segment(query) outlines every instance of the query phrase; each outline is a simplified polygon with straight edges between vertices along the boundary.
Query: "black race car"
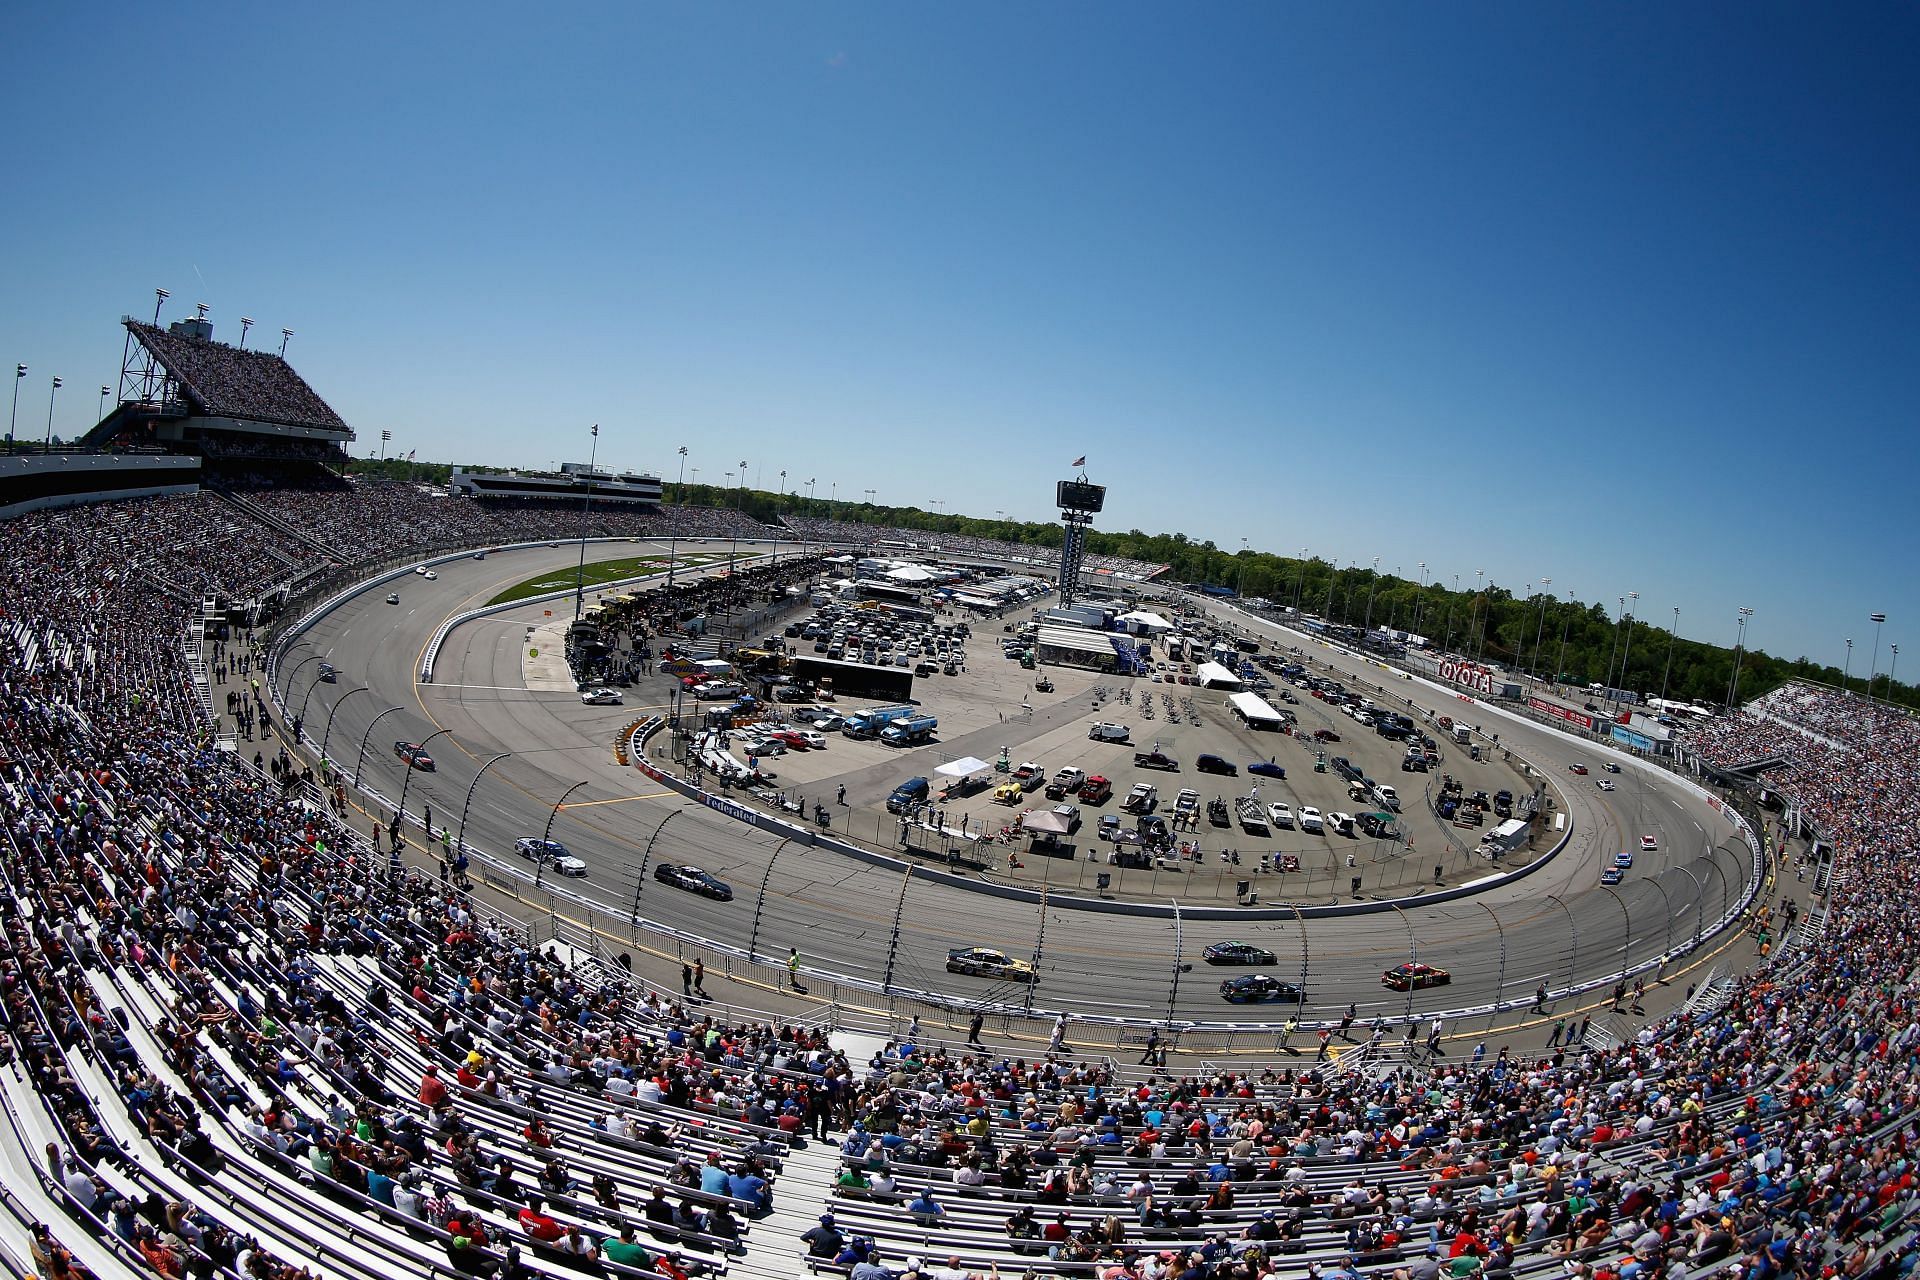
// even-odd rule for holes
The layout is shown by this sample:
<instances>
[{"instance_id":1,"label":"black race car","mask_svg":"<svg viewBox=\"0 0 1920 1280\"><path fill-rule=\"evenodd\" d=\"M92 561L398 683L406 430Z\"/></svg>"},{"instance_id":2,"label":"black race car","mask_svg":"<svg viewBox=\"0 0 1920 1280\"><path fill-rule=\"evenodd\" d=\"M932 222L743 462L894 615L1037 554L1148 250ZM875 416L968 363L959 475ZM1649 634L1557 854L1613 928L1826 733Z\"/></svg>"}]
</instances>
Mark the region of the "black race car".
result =
<instances>
[{"instance_id":1,"label":"black race car","mask_svg":"<svg viewBox=\"0 0 1920 1280\"><path fill-rule=\"evenodd\" d=\"M657 881L697 893L719 901L732 901L733 892L729 885L696 866L671 864L663 864L656 868L654 875Z\"/></svg>"},{"instance_id":2,"label":"black race car","mask_svg":"<svg viewBox=\"0 0 1920 1280\"><path fill-rule=\"evenodd\" d=\"M1276 957L1273 952L1254 945L1236 941L1211 944L1203 950L1203 958L1208 964L1221 965L1263 966L1276 964Z\"/></svg>"},{"instance_id":3,"label":"black race car","mask_svg":"<svg viewBox=\"0 0 1920 1280\"><path fill-rule=\"evenodd\" d=\"M1229 1003L1269 1003L1276 1002L1299 1003L1304 999L1300 985L1264 974L1248 974L1225 980L1219 986L1221 997Z\"/></svg>"}]
</instances>

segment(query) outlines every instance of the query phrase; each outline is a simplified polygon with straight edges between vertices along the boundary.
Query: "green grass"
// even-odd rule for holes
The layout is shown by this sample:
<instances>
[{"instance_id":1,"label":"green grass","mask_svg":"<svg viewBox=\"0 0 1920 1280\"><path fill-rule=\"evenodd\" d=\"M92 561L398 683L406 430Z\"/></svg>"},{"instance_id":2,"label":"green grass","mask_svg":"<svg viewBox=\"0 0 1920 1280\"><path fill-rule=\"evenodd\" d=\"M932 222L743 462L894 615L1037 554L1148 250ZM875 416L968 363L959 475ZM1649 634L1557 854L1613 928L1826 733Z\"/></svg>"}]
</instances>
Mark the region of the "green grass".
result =
<instances>
[{"instance_id":1,"label":"green grass","mask_svg":"<svg viewBox=\"0 0 1920 1280\"><path fill-rule=\"evenodd\" d=\"M578 579L589 590L606 583L639 576L653 572L665 572L668 562L664 557L646 556L600 561L589 561L582 572L572 568L553 571L522 582L499 593L489 603L496 606L555 591L572 588ZM710 553L679 556L681 566L697 565L716 558Z\"/></svg>"}]
</instances>

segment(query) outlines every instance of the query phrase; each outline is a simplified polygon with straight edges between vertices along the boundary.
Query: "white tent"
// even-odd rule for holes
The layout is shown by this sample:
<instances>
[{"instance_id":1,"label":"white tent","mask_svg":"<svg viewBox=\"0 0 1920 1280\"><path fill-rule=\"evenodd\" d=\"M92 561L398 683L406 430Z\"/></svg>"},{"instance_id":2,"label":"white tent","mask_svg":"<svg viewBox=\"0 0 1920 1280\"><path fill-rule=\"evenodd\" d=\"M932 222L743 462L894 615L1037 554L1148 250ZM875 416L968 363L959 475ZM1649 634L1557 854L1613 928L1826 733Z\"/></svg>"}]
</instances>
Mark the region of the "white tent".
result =
<instances>
[{"instance_id":1,"label":"white tent","mask_svg":"<svg viewBox=\"0 0 1920 1280\"><path fill-rule=\"evenodd\" d=\"M1232 671L1218 663L1209 661L1201 664L1197 669L1196 678L1203 687L1222 687L1232 689L1239 689L1243 683Z\"/></svg>"},{"instance_id":2,"label":"white tent","mask_svg":"<svg viewBox=\"0 0 1920 1280\"><path fill-rule=\"evenodd\" d=\"M915 565L905 565L888 571L885 576L891 581L907 583L917 583L931 581L936 576L931 572Z\"/></svg>"},{"instance_id":3,"label":"white tent","mask_svg":"<svg viewBox=\"0 0 1920 1280\"><path fill-rule=\"evenodd\" d=\"M1285 723L1285 717L1262 698L1251 692L1242 691L1230 695L1228 701L1231 707L1245 719L1251 727L1276 729Z\"/></svg>"},{"instance_id":4,"label":"white tent","mask_svg":"<svg viewBox=\"0 0 1920 1280\"><path fill-rule=\"evenodd\" d=\"M943 776L961 778L986 770L990 767L988 762L976 757L968 756L937 766L935 772Z\"/></svg>"},{"instance_id":5,"label":"white tent","mask_svg":"<svg viewBox=\"0 0 1920 1280\"><path fill-rule=\"evenodd\" d=\"M1173 630L1175 625L1160 614L1144 610L1136 610L1119 616L1117 621L1125 625L1128 630L1136 634L1157 634Z\"/></svg>"}]
</instances>

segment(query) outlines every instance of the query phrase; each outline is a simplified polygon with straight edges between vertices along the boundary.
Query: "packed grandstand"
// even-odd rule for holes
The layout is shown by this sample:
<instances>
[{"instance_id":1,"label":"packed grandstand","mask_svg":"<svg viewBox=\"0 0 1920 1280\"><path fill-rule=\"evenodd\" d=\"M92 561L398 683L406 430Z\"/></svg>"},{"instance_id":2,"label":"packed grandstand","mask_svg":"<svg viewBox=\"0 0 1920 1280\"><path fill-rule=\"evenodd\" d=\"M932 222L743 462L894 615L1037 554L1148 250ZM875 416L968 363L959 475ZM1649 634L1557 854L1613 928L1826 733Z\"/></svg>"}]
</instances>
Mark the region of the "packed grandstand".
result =
<instances>
[{"instance_id":1,"label":"packed grandstand","mask_svg":"<svg viewBox=\"0 0 1920 1280\"><path fill-rule=\"evenodd\" d=\"M1616 1049L1513 1044L1482 1060L1368 1058L1359 1065L1137 1068L1040 1046L901 1040L853 1057L817 1027L715 1017L578 954L530 945L526 931L426 868L395 861L337 820L310 762L282 748L269 762L218 749L191 655L203 595L246 599L303 574L450 546L578 536L583 513L569 504L479 502L408 484L343 481L295 454L278 454L271 478L228 467L211 491L29 512L1 522L6 836L0 983L6 1015L0 1257L14 1274L232 1277L551 1276L1086 1276L1114 1280L1572 1275L1598 1280L1895 1275L1912 1267L1913 1125L1920 1106L1911 929L1920 825L1920 721L1827 689L1793 684L1693 730L1687 748L1722 769L1778 758L1765 777L1837 850L1827 907L1731 989L1714 1013L1673 1015ZM771 531L738 513L670 506L587 516L593 535L761 538ZM203 401L317 419L327 409L284 387L229 386L231 362L184 351ZM789 518L807 540L908 541L907 531ZM1034 549L971 539L944 549L1002 558ZM22 1193L30 1180L64 1213L36 1223ZM1146 578L1158 567L1115 561L1101 567Z\"/></svg>"},{"instance_id":2,"label":"packed grandstand","mask_svg":"<svg viewBox=\"0 0 1920 1280\"><path fill-rule=\"evenodd\" d=\"M34 1252L111 1239L163 1274L390 1274L393 1266L489 1273L793 1271L799 1258L755 1256L794 1146L823 1140L841 1153L836 1185L810 1238L820 1266L963 1274L1237 1277L1276 1274L1562 1273L1649 1278L1745 1269L1748 1276L1889 1268L1914 1197L1908 1145L1915 1104L1911 923L1920 728L1911 717L1810 686L1789 686L1696 731L1693 746L1724 765L1774 753L1792 762L1770 780L1835 841L1841 863L1824 933L1748 975L1716 1017L1675 1017L1614 1052L1515 1049L1489 1061L1384 1073L1271 1069L1153 1077L1051 1055L922 1043L851 1062L815 1036L775 1024L724 1026L528 948L519 929L416 871L394 871L284 770L285 783L213 747L183 654L192 598L207 589L246 595L322 547L346 557L389 553L414 541L565 533L554 512L473 513L404 485L251 495L272 524L211 493L37 512L5 521L7 942L4 954L12 1141L58 1179L71 1213ZM727 531L727 516L667 507L647 530Z\"/></svg>"}]
</instances>

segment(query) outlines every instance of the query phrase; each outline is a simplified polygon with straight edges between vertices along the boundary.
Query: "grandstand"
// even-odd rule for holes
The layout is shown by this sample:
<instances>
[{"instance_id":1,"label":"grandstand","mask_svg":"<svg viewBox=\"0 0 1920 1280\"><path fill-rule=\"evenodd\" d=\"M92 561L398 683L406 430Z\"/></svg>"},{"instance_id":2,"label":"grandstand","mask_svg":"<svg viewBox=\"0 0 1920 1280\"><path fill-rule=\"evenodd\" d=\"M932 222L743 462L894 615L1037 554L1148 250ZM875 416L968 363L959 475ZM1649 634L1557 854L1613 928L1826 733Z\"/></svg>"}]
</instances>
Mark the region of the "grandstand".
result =
<instances>
[{"instance_id":1,"label":"grandstand","mask_svg":"<svg viewBox=\"0 0 1920 1280\"><path fill-rule=\"evenodd\" d=\"M1122 1277L1583 1277L1587 1280L1897 1276L1912 1263L1920 1048L1910 945L1920 839L1920 721L1832 690L1794 684L1686 732L1685 747L1705 765L1780 756L1765 778L1841 861L1818 927L1741 978L1716 975L1710 1000L1610 1049L1513 1044L1477 1063L1407 1054L1365 1040L1330 1064L1194 1065L1170 1074L1004 1046L895 1042L876 1049L770 1017L677 1004L580 952L534 946L521 926L347 827L316 763L264 744L259 764L214 748L188 657L198 592L250 593L334 546L348 560L430 538L541 530L572 537L578 508L472 502L403 486L343 486L225 498L204 492L29 513L1 522L0 897L0 1259L17 1273L281 1280L465 1274L507 1277L889 1275ZM718 529L738 515L671 510L600 515Z\"/></svg>"},{"instance_id":2,"label":"grandstand","mask_svg":"<svg viewBox=\"0 0 1920 1280\"><path fill-rule=\"evenodd\" d=\"M161 328L154 324L123 317L126 334L118 405L81 440L86 448L160 447L173 452L197 453L210 460L344 462L355 432L279 354L236 348L213 340L212 326L203 315Z\"/></svg>"}]
</instances>

